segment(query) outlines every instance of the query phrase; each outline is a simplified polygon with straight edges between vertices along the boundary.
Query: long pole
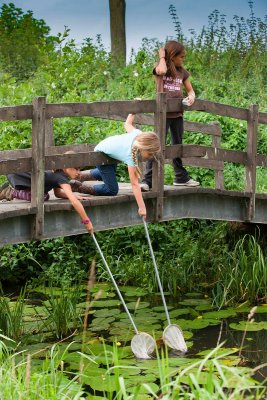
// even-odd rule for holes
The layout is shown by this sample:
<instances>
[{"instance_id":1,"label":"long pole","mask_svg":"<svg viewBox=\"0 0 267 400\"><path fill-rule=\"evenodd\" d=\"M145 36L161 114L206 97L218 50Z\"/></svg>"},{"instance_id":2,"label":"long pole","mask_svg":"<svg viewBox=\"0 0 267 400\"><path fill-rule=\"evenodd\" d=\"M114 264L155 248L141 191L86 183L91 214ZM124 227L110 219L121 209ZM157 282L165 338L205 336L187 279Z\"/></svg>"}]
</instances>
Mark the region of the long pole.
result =
<instances>
[{"instance_id":1,"label":"long pole","mask_svg":"<svg viewBox=\"0 0 267 400\"><path fill-rule=\"evenodd\" d=\"M99 253L107 270L112 281L115 287L119 297L130 320L134 329L136 334L138 334L139 333L135 324L129 311L123 298L115 280L109 267L104 256L102 251L94 234L93 232L92 234L91 234L95 243Z\"/></svg>"},{"instance_id":2,"label":"long pole","mask_svg":"<svg viewBox=\"0 0 267 400\"><path fill-rule=\"evenodd\" d=\"M143 217L143 221L147 239L149 246L151 255L153 262L154 267L157 280L161 295L165 311L167 317L168 325L171 325L171 323L167 307L161 282L158 271L158 269L155 258L151 242L147 226L145 219Z\"/></svg>"}]
</instances>

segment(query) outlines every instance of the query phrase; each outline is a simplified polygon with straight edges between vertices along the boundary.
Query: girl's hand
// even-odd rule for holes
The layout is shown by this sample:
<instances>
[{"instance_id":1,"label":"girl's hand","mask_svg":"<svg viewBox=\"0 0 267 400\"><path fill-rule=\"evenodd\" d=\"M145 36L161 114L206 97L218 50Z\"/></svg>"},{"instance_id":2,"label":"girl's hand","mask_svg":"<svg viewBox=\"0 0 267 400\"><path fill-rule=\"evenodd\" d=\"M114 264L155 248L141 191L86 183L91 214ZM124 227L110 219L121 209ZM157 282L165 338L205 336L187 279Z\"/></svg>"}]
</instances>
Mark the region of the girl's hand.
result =
<instances>
[{"instance_id":1,"label":"girl's hand","mask_svg":"<svg viewBox=\"0 0 267 400\"><path fill-rule=\"evenodd\" d=\"M79 200L86 200L90 199L91 196L87 196L75 195L75 197Z\"/></svg>"},{"instance_id":2,"label":"girl's hand","mask_svg":"<svg viewBox=\"0 0 267 400\"><path fill-rule=\"evenodd\" d=\"M89 233L93 233L93 226L91 222L91 220L89 223L85 225L85 227Z\"/></svg>"},{"instance_id":3,"label":"girl's hand","mask_svg":"<svg viewBox=\"0 0 267 400\"><path fill-rule=\"evenodd\" d=\"M189 95L188 93L188 102L190 106L195 102L195 94L194 93L190 93Z\"/></svg>"},{"instance_id":4,"label":"girl's hand","mask_svg":"<svg viewBox=\"0 0 267 400\"><path fill-rule=\"evenodd\" d=\"M146 213L146 208L139 208L138 213L140 217L144 217L145 220L146 218L147 211Z\"/></svg>"}]
</instances>

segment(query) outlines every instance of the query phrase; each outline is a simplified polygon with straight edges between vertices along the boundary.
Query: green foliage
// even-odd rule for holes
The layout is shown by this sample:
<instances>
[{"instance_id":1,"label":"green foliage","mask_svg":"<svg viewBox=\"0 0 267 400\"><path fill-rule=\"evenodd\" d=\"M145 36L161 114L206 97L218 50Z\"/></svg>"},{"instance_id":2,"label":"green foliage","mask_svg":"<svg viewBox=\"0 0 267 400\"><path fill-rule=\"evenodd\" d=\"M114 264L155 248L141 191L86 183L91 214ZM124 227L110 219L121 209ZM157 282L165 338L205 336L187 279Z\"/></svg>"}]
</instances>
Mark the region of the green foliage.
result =
<instances>
[{"instance_id":1,"label":"green foliage","mask_svg":"<svg viewBox=\"0 0 267 400\"><path fill-rule=\"evenodd\" d=\"M33 242L25 244L20 244L12 246L6 246L0 249L0 260L1 282L7 281L15 283L21 282L22 276L25 281L30 279L34 281L43 282L49 281L56 285L62 284L66 284L86 278L88 268L95 254L95 250L89 242L86 248L82 246L82 236L78 238L73 237L69 238L60 238L49 240L45 240L41 242Z\"/></svg>"},{"instance_id":2,"label":"green foliage","mask_svg":"<svg viewBox=\"0 0 267 400\"><path fill-rule=\"evenodd\" d=\"M50 28L46 25L44 20L38 20L33 18L33 14L30 10L25 13L19 8L18 8L12 3L2 5L0 15L0 62L2 71L3 71L19 79L24 79L29 77L32 73L36 71L38 67L44 59L45 49L48 49L48 35Z\"/></svg>"}]
</instances>

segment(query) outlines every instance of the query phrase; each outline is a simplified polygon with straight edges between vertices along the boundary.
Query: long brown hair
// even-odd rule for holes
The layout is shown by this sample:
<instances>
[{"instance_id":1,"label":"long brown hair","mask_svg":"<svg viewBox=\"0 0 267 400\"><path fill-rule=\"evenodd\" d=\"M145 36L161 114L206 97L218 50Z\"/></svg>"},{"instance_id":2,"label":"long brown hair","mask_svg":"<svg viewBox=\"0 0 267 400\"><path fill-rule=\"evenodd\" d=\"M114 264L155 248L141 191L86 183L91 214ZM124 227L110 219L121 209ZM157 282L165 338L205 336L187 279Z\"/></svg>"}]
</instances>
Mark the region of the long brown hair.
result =
<instances>
[{"instance_id":1,"label":"long brown hair","mask_svg":"<svg viewBox=\"0 0 267 400\"><path fill-rule=\"evenodd\" d=\"M181 53L185 51L185 47L180 43L176 41L168 41L165 45L165 56L167 68L167 72L166 75L170 76L175 79L177 75L177 69L173 61L174 58Z\"/></svg>"},{"instance_id":2,"label":"long brown hair","mask_svg":"<svg viewBox=\"0 0 267 400\"><path fill-rule=\"evenodd\" d=\"M132 157L137 170L137 174L140 178L142 171L142 167L141 150L144 150L148 152L151 157L152 158L157 156L160 152L161 148L159 139L156 133L154 132L143 132L136 136L136 137L133 143L132 148Z\"/></svg>"}]
</instances>

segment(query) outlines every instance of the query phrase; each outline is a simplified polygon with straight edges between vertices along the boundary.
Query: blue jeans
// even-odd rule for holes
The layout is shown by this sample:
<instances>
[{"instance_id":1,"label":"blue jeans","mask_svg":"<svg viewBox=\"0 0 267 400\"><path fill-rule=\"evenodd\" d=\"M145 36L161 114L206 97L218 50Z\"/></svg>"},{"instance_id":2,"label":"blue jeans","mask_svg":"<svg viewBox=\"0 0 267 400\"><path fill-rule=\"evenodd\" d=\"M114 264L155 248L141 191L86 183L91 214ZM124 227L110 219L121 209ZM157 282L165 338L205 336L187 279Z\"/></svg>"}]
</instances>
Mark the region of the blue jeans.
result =
<instances>
[{"instance_id":1,"label":"blue jeans","mask_svg":"<svg viewBox=\"0 0 267 400\"><path fill-rule=\"evenodd\" d=\"M102 184L94 185L93 187L97 195L104 196L114 196L118 194L119 187L118 184L116 176L116 172L117 166L116 164L112 164L110 165L100 165L98 166L94 169L90 170L90 174L96 179L94 180L99 180L105 182Z\"/></svg>"}]
</instances>

